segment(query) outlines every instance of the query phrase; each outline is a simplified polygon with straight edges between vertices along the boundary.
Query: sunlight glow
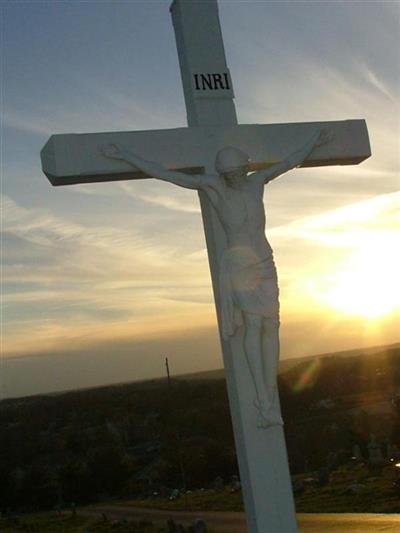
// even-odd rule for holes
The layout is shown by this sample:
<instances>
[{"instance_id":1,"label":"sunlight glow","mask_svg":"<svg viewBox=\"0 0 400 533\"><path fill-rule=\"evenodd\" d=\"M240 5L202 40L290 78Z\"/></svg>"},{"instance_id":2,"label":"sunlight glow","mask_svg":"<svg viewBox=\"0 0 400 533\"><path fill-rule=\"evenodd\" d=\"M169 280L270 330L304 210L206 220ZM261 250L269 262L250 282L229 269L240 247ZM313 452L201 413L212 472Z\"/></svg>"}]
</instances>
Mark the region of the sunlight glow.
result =
<instances>
[{"instance_id":1,"label":"sunlight glow","mask_svg":"<svg viewBox=\"0 0 400 533\"><path fill-rule=\"evenodd\" d=\"M399 259L399 252L392 239L366 240L355 253L350 256L332 280L331 284L321 295L322 299L331 307L346 314L362 316L369 319L374 319L388 314L400 306Z\"/></svg>"}]
</instances>

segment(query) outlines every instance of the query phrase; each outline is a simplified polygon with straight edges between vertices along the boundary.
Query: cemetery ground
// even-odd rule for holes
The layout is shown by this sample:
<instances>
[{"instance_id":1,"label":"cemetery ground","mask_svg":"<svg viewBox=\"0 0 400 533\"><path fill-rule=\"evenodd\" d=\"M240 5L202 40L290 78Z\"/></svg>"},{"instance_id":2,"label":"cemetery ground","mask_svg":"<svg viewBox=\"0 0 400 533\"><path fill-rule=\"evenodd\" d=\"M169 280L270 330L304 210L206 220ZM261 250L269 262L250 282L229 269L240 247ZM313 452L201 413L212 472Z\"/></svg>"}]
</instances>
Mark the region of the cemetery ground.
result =
<instances>
[{"instance_id":1,"label":"cemetery ground","mask_svg":"<svg viewBox=\"0 0 400 533\"><path fill-rule=\"evenodd\" d=\"M0 525L0 532L23 530L11 521L42 520L38 530L34 525L28 531L76 531L108 531L116 515L118 531L124 532L124 513L128 513L129 520L141 522L144 512L164 509L166 513L191 513L193 520L197 513L234 513L243 520L241 496L237 481L231 479L238 473L225 384L222 375L218 373L174 378L170 387L164 379L33 397L4 400L0 403L0 426L3 430L0 445L0 509L4 518ZM400 346L396 345L283 362L279 382L297 511L301 513L400 513L400 447ZM307 514L299 516L306 531L330 531L327 527L319 528ZM142 523L137 531L148 533L158 530ZM75 526L71 517L74 506L78 512ZM95 516L83 516L83 509L91 509ZM353 531L347 524L341 531Z\"/></svg>"},{"instance_id":2,"label":"cemetery ground","mask_svg":"<svg viewBox=\"0 0 400 533\"><path fill-rule=\"evenodd\" d=\"M395 484L400 478L399 468L389 464L381 469L379 475L373 474L365 464L348 464L339 467L331 473L329 483L321 483L316 475L307 473L293 476L294 487L302 486L301 493L295 494L296 508L299 513L367 513L372 511L376 513L400 513L400 493ZM239 512L244 510L240 491L232 493L230 487L227 486L220 490L214 489L191 491L174 500L167 498L156 497L139 500L113 502L114 505L138 507L167 510L206 511Z\"/></svg>"}]
</instances>

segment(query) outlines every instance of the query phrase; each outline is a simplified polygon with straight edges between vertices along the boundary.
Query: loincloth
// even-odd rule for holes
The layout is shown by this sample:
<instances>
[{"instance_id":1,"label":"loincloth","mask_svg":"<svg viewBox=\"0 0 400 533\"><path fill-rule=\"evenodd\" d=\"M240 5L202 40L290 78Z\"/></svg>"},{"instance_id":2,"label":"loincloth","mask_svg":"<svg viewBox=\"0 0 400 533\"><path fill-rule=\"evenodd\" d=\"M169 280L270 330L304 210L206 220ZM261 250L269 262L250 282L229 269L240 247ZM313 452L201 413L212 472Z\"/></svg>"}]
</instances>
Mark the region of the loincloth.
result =
<instances>
[{"instance_id":1,"label":"loincloth","mask_svg":"<svg viewBox=\"0 0 400 533\"><path fill-rule=\"evenodd\" d=\"M222 329L222 335L226 339L233 335L238 327L243 326L243 313L249 313L279 321L279 292L277 280L277 273L272 254L260 259L251 248L244 247L234 247L226 250L222 257L220 268L219 283L219 292L221 309Z\"/></svg>"}]
</instances>

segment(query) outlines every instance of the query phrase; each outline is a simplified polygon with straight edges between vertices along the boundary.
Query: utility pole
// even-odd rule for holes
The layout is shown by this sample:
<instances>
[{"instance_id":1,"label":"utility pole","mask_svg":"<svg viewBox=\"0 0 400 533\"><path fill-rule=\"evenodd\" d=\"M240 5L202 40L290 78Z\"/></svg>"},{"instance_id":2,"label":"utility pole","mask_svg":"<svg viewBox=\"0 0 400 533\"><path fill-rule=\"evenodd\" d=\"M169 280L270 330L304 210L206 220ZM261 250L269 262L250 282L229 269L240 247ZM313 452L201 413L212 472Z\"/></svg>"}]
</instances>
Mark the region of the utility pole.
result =
<instances>
[{"instance_id":1,"label":"utility pole","mask_svg":"<svg viewBox=\"0 0 400 533\"><path fill-rule=\"evenodd\" d=\"M169 388L171 384L170 377L170 373L169 366L168 357L165 358L165 363L167 375L167 381Z\"/></svg>"},{"instance_id":2,"label":"utility pole","mask_svg":"<svg viewBox=\"0 0 400 533\"><path fill-rule=\"evenodd\" d=\"M186 488L187 490L186 481L186 474L184 464L182 449L181 443L181 439L179 431L176 431L175 433L177 453L178 459L179 468L181 476L181 482L184 490L185 502L185 507L188 507L187 503L187 499ZM169 364L168 357L165 357L165 364L167 375L167 380L169 395L168 393L169 398L169 402L171 405L171 391L172 393L171 385L171 381Z\"/></svg>"}]
</instances>

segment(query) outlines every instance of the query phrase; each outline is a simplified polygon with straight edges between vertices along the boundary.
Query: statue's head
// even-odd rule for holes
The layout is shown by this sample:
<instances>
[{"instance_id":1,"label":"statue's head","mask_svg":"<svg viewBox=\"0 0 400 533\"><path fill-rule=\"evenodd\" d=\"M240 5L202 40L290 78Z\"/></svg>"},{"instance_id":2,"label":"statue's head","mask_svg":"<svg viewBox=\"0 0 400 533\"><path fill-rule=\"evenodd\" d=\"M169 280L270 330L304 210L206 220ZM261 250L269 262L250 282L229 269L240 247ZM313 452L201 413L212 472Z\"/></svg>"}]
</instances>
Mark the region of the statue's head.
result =
<instances>
[{"instance_id":1,"label":"statue's head","mask_svg":"<svg viewBox=\"0 0 400 533\"><path fill-rule=\"evenodd\" d=\"M215 168L219 175L223 176L228 181L242 179L247 175L249 162L250 160L248 154L237 148L229 146L218 151L215 162Z\"/></svg>"}]
</instances>

